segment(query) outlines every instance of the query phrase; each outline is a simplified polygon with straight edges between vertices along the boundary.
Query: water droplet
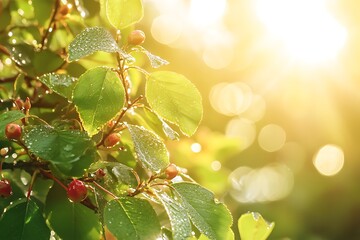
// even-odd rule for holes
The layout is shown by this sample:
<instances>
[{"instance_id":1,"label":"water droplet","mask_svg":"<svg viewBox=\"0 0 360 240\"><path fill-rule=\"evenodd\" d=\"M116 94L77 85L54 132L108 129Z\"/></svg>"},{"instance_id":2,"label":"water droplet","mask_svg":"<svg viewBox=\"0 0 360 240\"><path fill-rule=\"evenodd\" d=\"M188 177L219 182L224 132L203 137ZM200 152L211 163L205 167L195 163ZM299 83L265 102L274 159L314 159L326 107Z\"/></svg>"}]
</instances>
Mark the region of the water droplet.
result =
<instances>
[{"instance_id":1,"label":"water droplet","mask_svg":"<svg viewBox=\"0 0 360 240\"><path fill-rule=\"evenodd\" d=\"M68 144L64 147L64 151L71 151L73 148L73 146Z\"/></svg>"}]
</instances>

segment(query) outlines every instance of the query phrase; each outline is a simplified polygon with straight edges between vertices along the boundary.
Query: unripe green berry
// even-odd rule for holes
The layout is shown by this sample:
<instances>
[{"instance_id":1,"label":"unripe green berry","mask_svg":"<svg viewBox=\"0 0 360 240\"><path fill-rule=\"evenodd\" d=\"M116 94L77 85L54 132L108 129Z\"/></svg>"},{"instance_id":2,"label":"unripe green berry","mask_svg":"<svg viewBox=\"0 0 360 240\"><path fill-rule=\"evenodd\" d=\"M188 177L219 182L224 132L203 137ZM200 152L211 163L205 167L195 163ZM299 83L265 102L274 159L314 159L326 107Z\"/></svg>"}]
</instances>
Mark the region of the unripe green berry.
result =
<instances>
[{"instance_id":1,"label":"unripe green berry","mask_svg":"<svg viewBox=\"0 0 360 240\"><path fill-rule=\"evenodd\" d=\"M138 45L142 44L145 40L145 33L143 31L139 30L135 30L131 32L128 36L128 43L132 45Z\"/></svg>"}]
</instances>

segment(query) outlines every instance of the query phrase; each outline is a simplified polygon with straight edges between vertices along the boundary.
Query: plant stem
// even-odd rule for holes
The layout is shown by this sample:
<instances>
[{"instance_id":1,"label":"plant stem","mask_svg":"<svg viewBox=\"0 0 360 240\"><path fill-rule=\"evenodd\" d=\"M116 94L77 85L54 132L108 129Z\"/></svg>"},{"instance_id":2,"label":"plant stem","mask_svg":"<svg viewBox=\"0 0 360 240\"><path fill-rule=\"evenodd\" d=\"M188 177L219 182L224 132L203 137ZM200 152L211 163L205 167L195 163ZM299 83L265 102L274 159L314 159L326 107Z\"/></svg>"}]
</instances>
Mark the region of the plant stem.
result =
<instances>
[{"instance_id":1,"label":"plant stem","mask_svg":"<svg viewBox=\"0 0 360 240\"><path fill-rule=\"evenodd\" d=\"M42 38L41 45L41 49L43 49L48 39L49 34L51 33L55 18L60 5L60 0L55 0L55 4L50 21L48 28L47 28L45 33Z\"/></svg>"},{"instance_id":2,"label":"plant stem","mask_svg":"<svg viewBox=\"0 0 360 240\"><path fill-rule=\"evenodd\" d=\"M95 181L94 180L93 184L100 189L111 196L115 199L119 198L114 194L108 190L103 187Z\"/></svg>"},{"instance_id":3,"label":"plant stem","mask_svg":"<svg viewBox=\"0 0 360 240\"><path fill-rule=\"evenodd\" d=\"M45 176L48 178L52 179L53 180L58 183L61 187L65 189L66 192L67 190L67 186L64 185L61 181L51 174L51 172L48 172L42 169L40 169L40 172Z\"/></svg>"},{"instance_id":4,"label":"plant stem","mask_svg":"<svg viewBox=\"0 0 360 240\"><path fill-rule=\"evenodd\" d=\"M30 198L33 186L34 183L37 175L39 171L37 168L33 173L30 184L28 189L27 196L27 200L31 199Z\"/></svg>"}]
</instances>

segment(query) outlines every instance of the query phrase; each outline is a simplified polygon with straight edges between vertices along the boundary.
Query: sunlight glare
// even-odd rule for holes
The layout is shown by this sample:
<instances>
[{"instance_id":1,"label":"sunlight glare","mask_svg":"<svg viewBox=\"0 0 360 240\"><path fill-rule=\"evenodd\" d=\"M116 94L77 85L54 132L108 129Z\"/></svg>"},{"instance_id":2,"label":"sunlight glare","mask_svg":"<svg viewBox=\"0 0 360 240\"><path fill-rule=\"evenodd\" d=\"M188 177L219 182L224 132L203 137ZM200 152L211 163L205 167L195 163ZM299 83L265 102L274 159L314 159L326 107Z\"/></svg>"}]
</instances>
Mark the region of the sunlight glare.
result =
<instances>
[{"instance_id":1,"label":"sunlight glare","mask_svg":"<svg viewBox=\"0 0 360 240\"><path fill-rule=\"evenodd\" d=\"M214 0L210 1L204 0L192 0L191 3L189 13L189 18L193 25L200 27L205 27L213 24L218 22L223 16L225 12L226 8L226 0Z\"/></svg>"},{"instance_id":2,"label":"sunlight glare","mask_svg":"<svg viewBox=\"0 0 360 240\"><path fill-rule=\"evenodd\" d=\"M344 162L344 155L343 150L339 147L335 145L328 144L328 145L323 146L318 152L315 157L313 163L317 170L323 175L328 176L332 176L337 174L343 168Z\"/></svg>"},{"instance_id":3,"label":"sunlight glare","mask_svg":"<svg viewBox=\"0 0 360 240\"><path fill-rule=\"evenodd\" d=\"M258 0L255 5L257 15L262 22L273 36L283 44L290 57L300 62L314 64L334 59L345 43L347 36L347 31L330 13L326 7L326 2L323 0L314 1L310 0Z\"/></svg>"}]
</instances>

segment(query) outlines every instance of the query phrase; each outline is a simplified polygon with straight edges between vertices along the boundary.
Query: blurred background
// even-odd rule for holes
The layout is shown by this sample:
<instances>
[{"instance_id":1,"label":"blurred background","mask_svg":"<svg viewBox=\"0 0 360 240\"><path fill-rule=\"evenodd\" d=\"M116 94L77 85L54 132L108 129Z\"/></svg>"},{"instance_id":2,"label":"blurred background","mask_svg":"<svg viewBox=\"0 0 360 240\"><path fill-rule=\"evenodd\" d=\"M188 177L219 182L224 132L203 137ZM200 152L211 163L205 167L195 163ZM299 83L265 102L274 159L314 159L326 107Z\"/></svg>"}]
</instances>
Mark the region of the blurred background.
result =
<instances>
[{"instance_id":1,"label":"blurred background","mask_svg":"<svg viewBox=\"0 0 360 240\"><path fill-rule=\"evenodd\" d=\"M188 169L190 174L199 182L214 191L228 206L236 218L248 211L258 211L269 221L277 223L269 239L360 239L359 141L360 137L360 77L359 58L360 2L353 0L161 0L145 0L145 17L139 27L147 33L145 47L171 62L166 68L183 74L193 81L202 93L205 110L202 123L195 137L170 144L172 161Z\"/></svg>"}]
</instances>

